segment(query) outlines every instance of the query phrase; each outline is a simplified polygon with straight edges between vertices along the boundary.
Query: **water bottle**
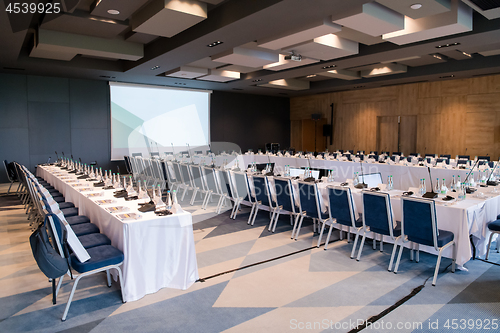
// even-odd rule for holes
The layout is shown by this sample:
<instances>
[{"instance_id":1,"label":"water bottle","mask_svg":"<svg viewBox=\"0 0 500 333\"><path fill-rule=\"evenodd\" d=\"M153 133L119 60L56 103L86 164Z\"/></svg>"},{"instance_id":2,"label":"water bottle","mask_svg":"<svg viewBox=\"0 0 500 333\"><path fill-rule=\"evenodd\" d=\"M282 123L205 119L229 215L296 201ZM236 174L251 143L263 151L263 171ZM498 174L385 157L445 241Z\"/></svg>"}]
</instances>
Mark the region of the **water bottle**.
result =
<instances>
[{"instance_id":1,"label":"water bottle","mask_svg":"<svg viewBox=\"0 0 500 333\"><path fill-rule=\"evenodd\" d=\"M358 185L359 181L358 174L356 171L354 174L353 180L353 184L354 186Z\"/></svg>"},{"instance_id":2,"label":"water bottle","mask_svg":"<svg viewBox=\"0 0 500 333\"><path fill-rule=\"evenodd\" d=\"M176 194L176 190L173 190L172 195L172 200L174 205L178 205L177 197Z\"/></svg>"},{"instance_id":3,"label":"water bottle","mask_svg":"<svg viewBox=\"0 0 500 333\"><path fill-rule=\"evenodd\" d=\"M423 189L423 194L427 192L426 183L425 178L422 179Z\"/></svg>"},{"instance_id":4,"label":"water bottle","mask_svg":"<svg viewBox=\"0 0 500 333\"><path fill-rule=\"evenodd\" d=\"M437 177L436 182L434 186L434 192L436 193L440 193L441 188L439 178L438 179Z\"/></svg>"},{"instance_id":5,"label":"water bottle","mask_svg":"<svg viewBox=\"0 0 500 333\"><path fill-rule=\"evenodd\" d=\"M465 200L466 198L466 188L465 184L461 184L461 186L457 189L458 193L458 200Z\"/></svg>"},{"instance_id":6,"label":"water bottle","mask_svg":"<svg viewBox=\"0 0 500 333\"><path fill-rule=\"evenodd\" d=\"M391 187L391 176L388 176L387 179L387 185L386 187L389 192L392 188Z\"/></svg>"},{"instance_id":7,"label":"water bottle","mask_svg":"<svg viewBox=\"0 0 500 333\"><path fill-rule=\"evenodd\" d=\"M461 187L462 183L461 182L461 178L459 174L457 177L457 182L455 187L458 192Z\"/></svg>"},{"instance_id":8,"label":"water bottle","mask_svg":"<svg viewBox=\"0 0 500 333\"><path fill-rule=\"evenodd\" d=\"M450 188L452 191L456 190L456 182L455 175L452 176L452 181L450 187Z\"/></svg>"},{"instance_id":9,"label":"water bottle","mask_svg":"<svg viewBox=\"0 0 500 333\"><path fill-rule=\"evenodd\" d=\"M390 175L391 185L391 190L394 189L393 177L394 176Z\"/></svg>"},{"instance_id":10,"label":"water bottle","mask_svg":"<svg viewBox=\"0 0 500 333\"><path fill-rule=\"evenodd\" d=\"M420 179L419 182L419 194L422 195L425 193L424 190L424 188L423 179Z\"/></svg>"},{"instance_id":11,"label":"water bottle","mask_svg":"<svg viewBox=\"0 0 500 333\"><path fill-rule=\"evenodd\" d=\"M167 195L166 202L167 208L168 210L172 209L172 202L170 190L168 192L167 190Z\"/></svg>"},{"instance_id":12,"label":"water bottle","mask_svg":"<svg viewBox=\"0 0 500 333\"><path fill-rule=\"evenodd\" d=\"M443 178L441 186L441 194L445 194L447 193L447 189L445 179Z\"/></svg>"}]
</instances>

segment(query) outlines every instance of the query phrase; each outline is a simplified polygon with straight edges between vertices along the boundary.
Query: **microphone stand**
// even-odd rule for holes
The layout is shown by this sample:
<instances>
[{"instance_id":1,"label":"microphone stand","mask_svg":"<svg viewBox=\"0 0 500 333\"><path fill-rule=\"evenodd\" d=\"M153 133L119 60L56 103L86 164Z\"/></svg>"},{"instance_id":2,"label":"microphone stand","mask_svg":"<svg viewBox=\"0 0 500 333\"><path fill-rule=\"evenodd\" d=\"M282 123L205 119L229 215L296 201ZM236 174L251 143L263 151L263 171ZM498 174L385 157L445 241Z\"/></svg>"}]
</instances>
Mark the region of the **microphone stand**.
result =
<instances>
[{"instance_id":1,"label":"microphone stand","mask_svg":"<svg viewBox=\"0 0 500 333\"><path fill-rule=\"evenodd\" d=\"M489 176L487 181L486 186L490 185L491 186L496 186L500 183L497 181L492 181L490 180L495 170L498 165L499 162L497 162L491 172L490 176Z\"/></svg>"},{"instance_id":2,"label":"microphone stand","mask_svg":"<svg viewBox=\"0 0 500 333\"><path fill-rule=\"evenodd\" d=\"M315 180L314 177L307 177L309 178L305 178L304 181L308 182L309 181L313 181ZM311 167L310 158L308 155L307 160L308 160L309 170L311 170Z\"/></svg>"},{"instance_id":3,"label":"microphone stand","mask_svg":"<svg viewBox=\"0 0 500 333\"><path fill-rule=\"evenodd\" d=\"M433 199L437 197L439 195L433 191L433 187L432 178L430 170L430 167L428 167L428 171L430 179L431 186L431 190L430 192L426 192L422 197L424 198Z\"/></svg>"},{"instance_id":4,"label":"microphone stand","mask_svg":"<svg viewBox=\"0 0 500 333\"><path fill-rule=\"evenodd\" d=\"M363 172L362 161L360 160L361 173L362 181L363 179L362 183L357 182L359 183L353 187L356 187L354 188L362 189L367 188L367 184L364 181L364 176Z\"/></svg>"},{"instance_id":5,"label":"microphone stand","mask_svg":"<svg viewBox=\"0 0 500 333\"><path fill-rule=\"evenodd\" d=\"M479 159L478 159L469 172L464 181L465 185L466 184L474 168L475 168L479 161ZM475 192L477 189L467 186L466 188L466 192L467 194L471 194Z\"/></svg>"}]
</instances>

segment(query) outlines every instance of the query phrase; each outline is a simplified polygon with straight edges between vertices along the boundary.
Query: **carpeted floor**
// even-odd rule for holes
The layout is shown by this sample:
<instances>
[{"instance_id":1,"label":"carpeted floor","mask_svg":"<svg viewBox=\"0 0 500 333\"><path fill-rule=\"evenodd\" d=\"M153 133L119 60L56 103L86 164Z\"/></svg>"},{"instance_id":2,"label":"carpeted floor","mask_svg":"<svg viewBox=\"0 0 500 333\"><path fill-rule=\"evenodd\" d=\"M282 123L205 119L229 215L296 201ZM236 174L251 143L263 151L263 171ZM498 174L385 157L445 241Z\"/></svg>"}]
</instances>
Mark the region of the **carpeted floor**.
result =
<instances>
[{"instance_id":1,"label":"carpeted floor","mask_svg":"<svg viewBox=\"0 0 500 333\"><path fill-rule=\"evenodd\" d=\"M468 271L450 272L451 259L443 259L437 284L434 288L431 283L436 257L422 252L419 264L409 260L409 252L404 253L398 274L387 272L392 246L385 243L383 252L372 249L371 241L365 245L361 262L349 259L352 243L338 240L331 243L327 251L315 247L318 235L313 233L311 220L304 222L298 242L290 239L292 229L288 216L281 217L275 233L267 231L269 213L260 211L254 226L247 225L249 209L244 207L235 220L230 220L228 211L218 215L214 214L215 202L205 211L200 209L201 200L190 206L188 195L182 205L193 214L194 231L200 280L188 290L163 289L134 302L122 304L117 282L107 289L104 274L83 278L80 282L66 322L60 321L72 284L71 280L65 281L56 306L51 303L51 285L38 268L32 256L28 241L30 231L24 210L17 196L6 194L8 186L0 184L0 332L121 332L285 332L294 331L323 332L336 331L405 332L498 331L500 311L500 255L493 250L489 262L473 259L465 265Z\"/></svg>"}]
</instances>

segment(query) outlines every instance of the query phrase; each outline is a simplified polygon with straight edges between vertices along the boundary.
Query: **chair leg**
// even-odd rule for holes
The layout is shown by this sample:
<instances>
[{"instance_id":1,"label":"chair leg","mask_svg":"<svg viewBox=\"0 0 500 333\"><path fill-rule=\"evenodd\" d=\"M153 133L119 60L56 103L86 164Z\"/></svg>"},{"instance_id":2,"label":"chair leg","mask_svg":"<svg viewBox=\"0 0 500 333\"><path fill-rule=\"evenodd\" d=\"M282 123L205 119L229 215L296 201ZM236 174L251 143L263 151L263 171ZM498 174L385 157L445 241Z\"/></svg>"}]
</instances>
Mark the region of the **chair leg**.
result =
<instances>
[{"instance_id":1,"label":"chair leg","mask_svg":"<svg viewBox=\"0 0 500 333\"><path fill-rule=\"evenodd\" d=\"M456 265L457 248L457 246L455 242L453 242L453 251L452 268L452 272L455 273Z\"/></svg>"},{"instance_id":2,"label":"chair leg","mask_svg":"<svg viewBox=\"0 0 500 333\"><path fill-rule=\"evenodd\" d=\"M59 291L62 284L62 283L64 276L63 274L59 279L57 287L55 293L56 298L57 296Z\"/></svg>"},{"instance_id":3,"label":"chair leg","mask_svg":"<svg viewBox=\"0 0 500 333\"><path fill-rule=\"evenodd\" d=\"M10 194L10 192L13 182L11 181L7 194Z\"/></svg>"},{"instance_id":4,"label":"chair leg","mask_svg":"<svg viewBox=\"0 0 500 333\"><path fill-rule=\"evenodd\" d=\"M255 202L253 205L252 203L252 208L248 219L247 224L250 225L254 212L256 206Z\"/></svg>"},{"instance_id":5,"label":"chair leg","mask_svg":"<svg viewBox=\"0 0 500 333\"><path fill-rule=\"evenodd\" d=\"M322 237L326 223L327 220L324 220L322 225L318 240L317 245L318 249L320 246L320 245Z\"/></svg>"},{"instance_id":6,"label":"chair leg","mask_svg":"<svg viewBox=\"0 0 500 333\"><path fill-rule=\"evenodd\" d=\"M254 214L253 217L251 224L253 226L258 212L259 210L258 204L256 204L256 209Z\"/></svg>"},{"instance_id":7,"label":"chair leg","mask_svg":"<svg viewBox=\"0 0 500 333\"><path fill-rule=\"evenodd\" d=\"M125 303L127 302L124 299L123 294L124 288L123 283L123 279L122 272L120 267L116 267L116 268L118 272L120 284L121 291L122 297L122 302Z\"/></svg>"},{"instance_id":8,"label":"chair leg","mask_svg":"<svg viewBox=\"0 0 500 333\"><path fill-rule=\"evenodd\" d=\"M373 250L376 250L376 233L373 232L373 242L372 247L373 245Z\"/></svg>"},{"instance_id":9,"label":"chair leg","mask_svg":"<svg viewBox=\"0 0 500 333\"><path fill-rule=\"evenodd\" d=\"M400 262L404 247L404 242L402 242L400 246L400 248L398 256L395 267L394 272L396 275L399 267Z\"/></svg>"},{"instance_id":10,"label":"chair leg","mask_svg":"<svg viewBox=\"0 0 500 333\"><path fill-rule=\"evenodd\" d=\"M292 231L291 239L294 239L294 237L297 225L298 225L298 220L301 218L299 217L303 214L298 213L300 214L297 214Z\"/></svg>"},{"instance_id":11,"label":"chair leg","mask_svg":"<svg viewBox=\"0 0 500 333\"><path fill-rule=\"evenodd\" d=\"M80 275L75 279L72 290L69 297L65 310L62 319L62 321L65 321L71 304L77 285L79 281L83 275Z\"/></svg>"},{"instance_id":12,"label":"chair leg","mask_svg":"<svg viewBox=\"0 0 500 333\"><path fill-rule=\"evenodd\" d=\"M362 239L360 245L360 246L356 260L359 261L360 259L363 248L365 241L366 236L366 232L367 231L363 230L363 234Z\"/></svg>"},{"instance_id":13,"label":"chair leg","mask_svg":"<svg viewBox=\"0 0 500 333\"><path fill-rule=\"evenodd\" d=\"M329 242L330 237L333 229L333 225L331 224L330 223L329 230L325 244L324 250L327 250Z\"/></svg>"},{"instance_id":14,"label":"chair leg","mask_svg":"<svg viewBox=\"0 0 500 333\"><path fill-rule=\"evenodd\" d=\"M493 231L490 235L489 240L487 247L487 252L485 258L485 260L488 260L490 249L491 244L493 235L494 235ZM498 249L498 241L499 241L497 238L497 251Z\"/></svg>"},{"instance_id":15,"label":"chair leg","mask_svg":"<svg viewBox=\"0 0 500 333\"><path fill-rule=\"evenodd\" d=\"M355 252L359 235L361 228L359 228L356 233L355 239L353 245L353 247L351 253L351 259L355 258L354 257Z\"/></svg>"},{"instance_id":16,"label":"chair leg","mask_svg":"<svg viewBox=\"0 0 500 333\"><path fill-rule=\"evenodd\" d=\"M299 235L300 229L304 218L304 214L303 216L302 214L298 225L297 228L295 236L295 240L297 240Z\"/></svg>"},{"instance_id":17,"label":"chair leg","mask_svg":"<svg viewBox=\"0 0 500 333\"><path fill-rule=\"evenodd\" d=\"M380 238L380 252L383 252L383 244L384 244L383 240L383 236L381 233Z\"/></svg>"},{"instance_id":18,"label":"chair leg","mask_svg":"<svg viewBox=\"0 0 500 333\"><path fill-rule=\"evenodd\" d=\"M277 225L278 219L279 221L280 213L281 209L278 208L276 216L274 222L272 230L273 234L274 233Z\"/></svg>"},{"instance_id":19,"label":"chair leg","mask_svg":"<svg viewBox=\"0 0 500 333\"><path fill-rule=\"evenodd\" d=\"M416 263L420 262L419 261L419 245L417 242L416 247Z\"/></svg>"},{"instance_id":20,"label":"chair leg","mask_svg":"<svg viewBox=\"0 0 500 333\"><path fill-rule=\"evenodd\" d=\"M112 283L111 278L109 270L110 269L106 270L107 280L107 285L109 289L112 285Z\"/></svg>"},{"instance_id":21,"label":"chair leg","mask_svg":"<svg viewBox=\"0 0 500 333\"><path fill-rule=\"evenodd\" d=\"M443 248L441 248L439 252L437 261L435 269L434 276L432 284L434 287L436 284L437 277L439 270L439 268L441 260L442 252Z\"/></svg>"},{"instance_id":22,"label":"chair leg","mask_svg":"<svg viewBox=\"0 0 500 333\"><path fill-rule=\"evenodd\" d=\"M277 207L276 206L273 210L272 216L269 224L268 231L270 231L274 232L273 228L275 216L276 216L277 212L280 209ZM279 217L279 212L278 215Z\"/></svg>"},{"instance_id":23,"label":"chair leg","mask_svg":"<svg viewBox=\"0 0 500 333\"><path fill-rule=\"evenodd\" d=\"M394 244L393 250L392 252L390 261L388 269L389 273L392 269L392 267L396 251L397 251L398 243L400 239L400 237L397 237Z\"/></svg>"}]
</instances>

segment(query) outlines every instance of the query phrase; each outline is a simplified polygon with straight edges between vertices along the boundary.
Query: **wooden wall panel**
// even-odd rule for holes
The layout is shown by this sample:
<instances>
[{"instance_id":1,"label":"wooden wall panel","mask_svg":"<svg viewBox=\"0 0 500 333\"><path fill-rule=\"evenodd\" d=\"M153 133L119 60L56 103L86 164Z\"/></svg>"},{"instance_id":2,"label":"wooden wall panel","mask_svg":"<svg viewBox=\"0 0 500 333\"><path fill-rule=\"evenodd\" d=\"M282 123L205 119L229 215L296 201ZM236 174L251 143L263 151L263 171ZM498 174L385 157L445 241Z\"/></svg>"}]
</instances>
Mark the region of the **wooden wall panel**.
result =
<instances>
[{"instance_id":1,"label":"wooden wall panel","mask_svg":"<svg viewBox=\"0 0 500 333\"><path fill-rule=\"evenodd\" d=\"M291 138L290 145L297 150L302 150L302 120L291 120ZM281 147L284 149L287 147Z\"/></svg>"},{"instance_id":2,"label":"wooden wall panel","mask_svg":"<svg viewBox=\"0 0 500 333\"><path fill-rule=\"evenodd\" d=\"M418 124L416 115L410 115L408 116L401 116L400 125L400 147L399 151L403 152L406 155L417 152L417 136Z\"/></svg>"},{"instance_id":3,"label":"wooden wall panel","mask_svg":"<svg viewBox=\"0 0 500 333\"><path fill-rule=\"evenodd\" d=\"M292 120L292 142L302 141L300 131L294 129L294 120L309 119L312 113L321 113L330 121L330 103L336 103L336 113L333 144L328 147L331 151L338 149L377 150L377 117L408 116L416 116L417 125L405 130L405 133L416 127L416 133L410 134L415 136L417 152L422 154L426 152L451 155L464 154L466 148L469 155L475 155L489 153L496 160L500 154L500 74L467 79L427 82L369 89L337 92L292 98L290 116ZM409 139L408 148L414 144ZM406 150L401 147L405 154L412 153Z\"/></svg>"},{"instance_id":4,"label":"wooden wall panel","mask_svg":"<svg viewBox=\"0 0 500 333\"><path fill-rule=\"evenodd\" d=\"M377 132L377 149L376 149L379 153L383 151L393 152L398 151L398 116L382 116L377 118L378 125Z\"/></svg>"}]
</instances>

